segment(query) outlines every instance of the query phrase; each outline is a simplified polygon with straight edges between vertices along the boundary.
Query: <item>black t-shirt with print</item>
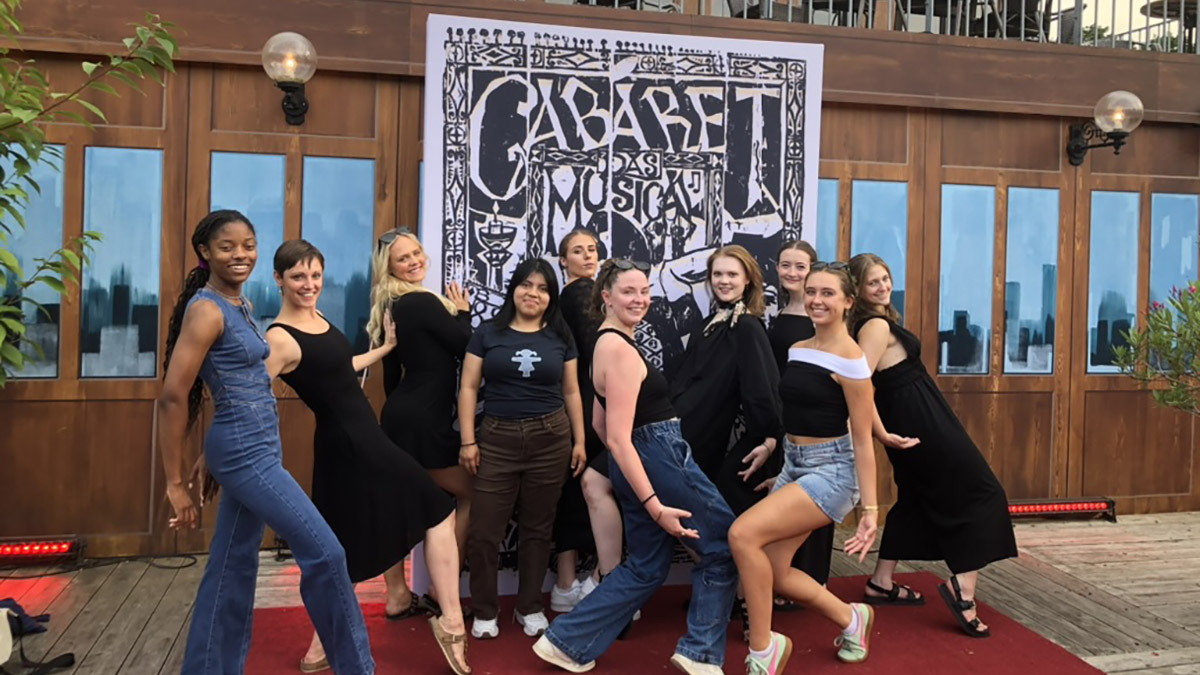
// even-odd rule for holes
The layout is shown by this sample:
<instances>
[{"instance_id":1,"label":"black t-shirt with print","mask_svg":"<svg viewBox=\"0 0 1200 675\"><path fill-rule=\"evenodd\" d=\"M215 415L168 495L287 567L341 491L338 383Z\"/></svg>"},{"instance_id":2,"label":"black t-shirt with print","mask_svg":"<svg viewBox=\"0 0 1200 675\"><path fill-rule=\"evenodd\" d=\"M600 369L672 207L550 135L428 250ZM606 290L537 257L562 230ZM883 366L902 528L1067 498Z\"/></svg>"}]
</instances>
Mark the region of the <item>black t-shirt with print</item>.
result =
<instances>
[{"instance_id":1,"label":"black t-shirt with print","mask_svg":"<svg viewBox=\"0 0 1200 675\"><path fill-rule=\"evenodd\" d=\"M498 418L517 419L543 416L563 407L562 384L564 362L577 359L577 349L547 328L531 333L517 331L506 326L497 326L490 322L481 326L472 336L466 351L483 359L482 373L484 381L483 393L484 415Z\"/></svg>"}]
</instances>

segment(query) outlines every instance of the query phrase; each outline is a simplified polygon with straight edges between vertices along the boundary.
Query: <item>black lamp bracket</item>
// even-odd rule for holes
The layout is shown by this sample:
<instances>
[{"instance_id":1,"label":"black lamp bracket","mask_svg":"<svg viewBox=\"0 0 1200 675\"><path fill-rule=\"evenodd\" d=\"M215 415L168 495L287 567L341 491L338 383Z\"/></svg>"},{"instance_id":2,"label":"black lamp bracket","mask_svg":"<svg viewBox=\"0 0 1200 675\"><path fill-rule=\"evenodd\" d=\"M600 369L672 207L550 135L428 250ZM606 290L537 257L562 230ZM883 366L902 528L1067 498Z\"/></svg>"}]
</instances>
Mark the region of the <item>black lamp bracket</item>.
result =
<instances>
[{"instance_id":1,"label":"black lamp bracket","mask_svg":"<svg viewBox=\"0 0 1200 675\"><path fill-rule=\"evenodd\" d=\"M1071 166L1080 166L1089 149L1108 147L1112 147L1115 154L1119 155L1121 147L1125 144L1129 133L1116 131L1105 133L1091 121L1070 125L1067 152ZM1099 143L1089 143L1093 140L1099 140Z\"/></svg>"},{"instance_id":2,"label":"black lamp bracket","mask_svg":"<svg viewBox=\"0 0 1200 675\"><path fill-rule=\"evenodd\" d=\"M285 92L282 102L282 107L287 123L291 125L300 125L304 123L306 114L309 109L309 104L304 94L304 84L295 82L278 82L276 86Z\"/></svg>"}]
</instances>

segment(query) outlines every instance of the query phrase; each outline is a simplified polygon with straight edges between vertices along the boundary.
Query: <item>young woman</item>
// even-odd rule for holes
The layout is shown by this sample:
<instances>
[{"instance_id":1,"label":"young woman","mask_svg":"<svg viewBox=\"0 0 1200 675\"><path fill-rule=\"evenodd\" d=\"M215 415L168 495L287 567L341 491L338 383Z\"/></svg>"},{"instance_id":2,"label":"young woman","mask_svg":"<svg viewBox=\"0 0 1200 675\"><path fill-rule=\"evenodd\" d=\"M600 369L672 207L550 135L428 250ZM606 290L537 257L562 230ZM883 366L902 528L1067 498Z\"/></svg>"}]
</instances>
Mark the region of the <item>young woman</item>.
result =
<instances>
[{"instance_id":1,"label":"young woman","mask_svg":"<svg viewBox=\"0 0 1200 675\"><path fill-rule=\"evenodd\" d=\"M452 495L457 503L455 523L460 562L466 558L466 536L472 499L471 476L458 464L459 436L453 428L459 365L471 334L470 314L467 296L455 282L447 285L448 298L422 287L428 263L420 241L406 228L394 228L379 237L372 261L374 287L372 308L367 329L374 345L383 345L385 318L390 315L396 327L397 346L383 357L384 389L388 396L380 414L380 424L394 444L412 455L426 469L438 487ZM395 581L402 607L388 618L399 619L437 611L437 588L430 589L433 597L414 598L400 575Z\"/></svg>"},{"instance_id":2,"label":"young woman","mask_svg":"<svg viewBox=\"0 0 1200 675\"><path fill-rule=\"evenodd\" d=\"M937 589L963 631L971 637L988 637L991 631L976 615L974 599L978 571L986 565L1018 554L1005 491L923 366L918 338L899 324L899 316L890 304L892 282L887 264L874 254L859 254L850 261L851 268L860 283L861 302L852 315L852 326L874 376L877 427L920 439L920 445L910 450L888 451L898 491L897 503L890 509L876 567L864 591L864 600L871 604L922 605L925 599L912 589L894 582L893 575L899 560L944 560L952 573L949 580Z\"/></svg>"},{"instance_id":3,"label":"young woman","mask_svg":"<svg viewBox=\"0 0 1200 675\"><path fill-rule=\"evenodd\" d=\"M436 639L455 674L467 675L465 627L458 599L458 552L454 534L454 505L413 458L394 445L383 432L355 376L395 347L394 325L386 318L384 344L356 357L347 338L315 309L323 287L324 257L318 249L302 239L283 242L274 255L274 270L283 308L265 334L271 350L267 368L291 386L316 416L312 499L346 550L350 580L355 583L383 574L389 591L384 613L391 614L405 609L397 592L397 581L404 578L403 560L415 544L424 539L426 560L433 584L440 590L442 616L429 619ZM314 635L309 652L301 662L301 672L317 672L330 667L318 636Z\"/></svg>"},{"instance_id":4,"label":"young woman","mask_svg":"<svg viewBox=\"0 0 1200 675\"><path fill-rule=\"evenodd\" d=\"M458 405L461 434L460 462L474 477L475 514L467 534L473 616L472 634L477 638L498 637L497 565L499 547L514 507L518 507L518 560L519 586L515 619L529 636L539 636L549 625L543 611L542 585L549 559L556 506L567 475L579 476L586 464L581 404L578 389L576 348L558 306L558 288L553 268L544 259L532 258L517 264L499 313L472 336L463 365ZM488 383L483 396L483 419L476 434L475 411L482 379Z\"/></svg>"},{"instance_id":5,"label":"young woman","mask_svg":"<svg viewBox=\"0 0 1200 675\"><path fill-rule=\"evenodd\" d=\"M812 532L833 522L840 523L862 496L862 512L856 532L843 549L863 559L875 538L877 514L870 373L862 352L850 336L844 321L855 300L855 287L843 262L813 264L805 282L805 306L816 330L813 338L794 344L780 386L786 431L784 467L768 496L739 517L730 530L730 542L745 592L750 618L750 654L747 658L748 675L774 675L782 671L791 654L791 639L771 631L772 590L815 609L842 628L838 658L848 663L866 660L874 615L870 605L844 603L805 573L790 566L797 549Z\"/></svg>"},{"instance_id":6,"label":"young woman","mask_svg":"<svg viewBox=\"0 0 1200 675\"><path fill-rule=\"evenodd\" d=\"M666 378L638 352L634 342L634 329L644 318L650 305L649 264L624 260L606 260L597 278L592 310L605 317L595 345L591 372L595 393L594 427L611 454L610 474L616 496L622 506L629 556L568 614L560 615L534 646L535 653L545 661L572 672L589 671L641 607L668 578L676 537L697 554L686 634L678 641L670 662L683 672L695 675L720 674L725 654L726 628L738 581L725 536L734 516L715 487L694 462L671 405Z\"/></svg>"},{"instance_id":7,"label":"young woman","mask_svg":"<svg viewBox=\"0 0 1200 675\"><path fill-rule=\"evenodd\" d=\"M781 290L781 310L771 323L768 335L780 374L786 370L789 350L795 343L810 339L815 335L815 329L805 307L804 285L810 266L818 260L816 251L807 241L794 240L784 244L779 251L777 269ZM793 566L807 574L821 585L826 585L829 577L835 530L835 525L831 523L812 532L798 550L793 560ZM776 597L776 605L782 609L792 609L794 604L781 597Z\"/></svg>"},{"instance_id":8,"label":"young woman","mask_svg":"<svg viewBox=\"0 0 1200 675\"><path fill-rule=\"evenodd\" d=\"M600 321L590 313L590 304L599 257L597 236L589 230L577 229L568 233L560 242L559 261L567 279L561 295L561 312L570 330L579 355L577 373L584 422L585 448L588 460L587 467L579 479L569 478L564 485L555 523L558 579L551 595L551 610L566 613L595 588L600 578L620 563L622 542L620 513L607 474L607 452L592 427L593 393L590 376L591 350ZM594 545L599 562L594 573L581 582L576 579L579 549L591 549Z\"/></svg>"},{"instance_id":9,"label":"young woman","mask_svg":"<svg viewBox=\"0 0 1200 675\"><path fill-rule=\"evenodd\" d=\"M779 376L763 320L765 308L763 275L756 261L744 247L731 245L718 249L707 260L707 276L717 309L690 335L683 361L671 384L672 404L681 421L681 428L698 465L714 483L736 515L746 510L763 496L753 488L767 477L760 469L771 454L782 429L777 393ZM745 430L731 448L730 439L739 416L744 420Z\"/></svg>"},{"instance_id":10,"label":"young woman","mask_svg":"<svg viewBox=\"0 0 1200 675\"><path fill-rule=\"evenodd\" d=\"M340 675L374 673L374 668L363 618L349 578L345 553L329 526L302 489L282 466L276 403L266 362L269 350L240 291L257 261L255 232L249 221L237 211L222 210L209 213L197 226L190 241L200 264L189 272L169 321L163 390L157 402L159 440L173 516L169 524L174 529L197 527L198 513L182 474L181 457L188 432L200 412L206 384L214 402L213 422L205 437L202 463L226 492L220 501L208 559L194 605L182 672L189 675L243 672L248 650L259 550L265 523L287 540L301 569L301 594L318 636L329 648L328 660ZM211 482L206 474L201 499L211 496Z\"/></svg>"}]
</instances>

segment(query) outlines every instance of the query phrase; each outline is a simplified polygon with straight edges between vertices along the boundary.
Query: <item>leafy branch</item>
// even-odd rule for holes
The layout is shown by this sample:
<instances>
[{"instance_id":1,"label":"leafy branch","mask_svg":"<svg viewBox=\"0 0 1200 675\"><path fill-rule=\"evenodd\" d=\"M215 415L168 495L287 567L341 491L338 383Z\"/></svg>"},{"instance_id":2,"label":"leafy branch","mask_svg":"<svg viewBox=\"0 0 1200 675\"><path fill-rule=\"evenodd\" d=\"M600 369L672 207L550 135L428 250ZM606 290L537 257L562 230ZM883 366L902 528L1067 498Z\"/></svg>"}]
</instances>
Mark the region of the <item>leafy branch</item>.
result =
<instances>
[{"instance_id":1,"label":"leafy branch","mask_svg":"<svg viewBox=\"0 0 1200 675\"><path fill-rule=\"evenodd\" d=\"M1147 312L1144 328L1126 331L1127 346L1114 347L1114 363L1132 379L1155 387L1150 394L1159 405L1177 409L1192 415L1200 416L1200 295L1197 291L1197 281L1184 288L1173 288L1166 303L1153 302Z\"/></svg>"}]
</instances>

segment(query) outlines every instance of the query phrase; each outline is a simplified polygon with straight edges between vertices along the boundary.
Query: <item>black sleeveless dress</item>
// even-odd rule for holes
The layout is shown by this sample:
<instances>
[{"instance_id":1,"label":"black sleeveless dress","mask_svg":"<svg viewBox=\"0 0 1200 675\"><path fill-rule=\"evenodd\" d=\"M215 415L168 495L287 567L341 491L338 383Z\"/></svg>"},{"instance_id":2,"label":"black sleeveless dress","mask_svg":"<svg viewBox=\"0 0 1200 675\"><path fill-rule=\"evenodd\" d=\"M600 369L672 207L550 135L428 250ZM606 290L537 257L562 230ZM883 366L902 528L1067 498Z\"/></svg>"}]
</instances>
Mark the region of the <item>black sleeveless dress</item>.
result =
<instances>
[{"instance_id":1,"label":"black sleeveless dress","mask_svg":"<svg viewBox=\"0 0 1200 675\"><path fill-rule=\"evenodd\" d=\"M868 317L854 325L855 338L865 323L876 318L884 319L908 357L894 366L874 372L876 408L888 432L921 439L918 445L908 450L887 449L898 491L897 502L888 513L878 557L889 560L944 560L953 574L975 571L992 562L1018 555L1006 494L993 472L920 361L920 339L903 327L882 317Z\"/></svg>"},{"instance_id":2,"label":"black sleeveless dress","mask_svg":"<svg viewBox=\"0 0 1200 675\"><path fill-rule=\"evenodd\" d=\"M454 510L452 500L434 484L427 473L411 456L394 445L383 432L352 368L352 345L332 323L325 333L313 334L276 322L268 330L278 327L288 332L299 344L303 357L294 371L280 376L316 415L312 500L345 549L351 581L356 583L377 576L404 558L425 536L425 531L443 521Z\"/></svg>"},{"instance_id":3,"label":"black sleeveless dress","mask_svg":"<svg viewBox=\"0 0 1200 675\"><path fill-rule=\"evenodd\" d=\"M831 523L812 532L793 556L793 567L804 572L822 585L827 584L830 575L832 554L836 526ZM781 376L787 365L788 350L797 342L811 338L815 335L815 328L810 317L791 314L779 314L772 320L768 335ZM770 461L776 473L782 469L782 437Z\"/></svg>"},{"instance_id":4,"label":"black sleeveless dress","mask_svg":"<svg viewBox=\"0 0 1200 675\"><path fill-rule=\"evenodd\" d=\"M594 393L590 376L591 354L599 322L590 316L588 309L594 284L592 279L580 278L566 285L560 295L561 312L571 332L578 352L577 373L585 430L585 448L589 465L607 477L607 458L596 460L607 452L592 426ZM553 534L556 551L576 550L586 554L595 550L587 504L582 492L581 479L571 475L568 467L568 477L564 483L557 507Z\"/></svg>"}]
</instances>

